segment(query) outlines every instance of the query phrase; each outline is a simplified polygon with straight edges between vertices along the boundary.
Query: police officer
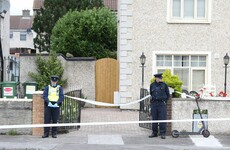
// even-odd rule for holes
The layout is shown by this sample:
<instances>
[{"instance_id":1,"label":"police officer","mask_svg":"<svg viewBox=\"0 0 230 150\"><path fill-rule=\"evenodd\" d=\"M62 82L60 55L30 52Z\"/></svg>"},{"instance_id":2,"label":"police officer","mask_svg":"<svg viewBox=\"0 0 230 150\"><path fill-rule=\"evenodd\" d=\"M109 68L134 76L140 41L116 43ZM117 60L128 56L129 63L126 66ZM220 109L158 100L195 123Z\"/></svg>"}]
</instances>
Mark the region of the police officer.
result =
<instances>
[{"instance_id":1,"label":"police officer","mask_svg":"<svg viewBox=\"0 0 230 150\"><path fill-rule=\"evenodd\" d=\"M155 82L153 82L150 86L150 93L152 97L151 102L150 100L151 110L152 120L166 120L167 116L166 107L166 103L169 97L169 90L167 84L162 81L162 73L159 73L154 75L155 77ZM158 123L152 123L152 134L148 137L150 138L157 137L158 135ZM166 123L160 123L160 134L162 139L165 139L166 127Z\"/></svg>"},{"instance_id":2,"label":"police officer","mask_svg":"<svg viewBox=\"0 0 230 150\"><path fill-rule=\"evenodd\" d=\"M43 97L45 102L45 124L50 124L50 123L52 119L52 123L57 123L59 116L60 107L64 98L63 90L61 86L57 84L58 80L59 77L54 75L52 77L51 75L51 80L50 85L46 86L43 93ZM42 137L42 138L46 138L49 137L49 133L50 127L45 127L44 130L44 134ZM52 136L53 138L57 138L57 127L52 127Z\"/></svg>"}]
</instances>

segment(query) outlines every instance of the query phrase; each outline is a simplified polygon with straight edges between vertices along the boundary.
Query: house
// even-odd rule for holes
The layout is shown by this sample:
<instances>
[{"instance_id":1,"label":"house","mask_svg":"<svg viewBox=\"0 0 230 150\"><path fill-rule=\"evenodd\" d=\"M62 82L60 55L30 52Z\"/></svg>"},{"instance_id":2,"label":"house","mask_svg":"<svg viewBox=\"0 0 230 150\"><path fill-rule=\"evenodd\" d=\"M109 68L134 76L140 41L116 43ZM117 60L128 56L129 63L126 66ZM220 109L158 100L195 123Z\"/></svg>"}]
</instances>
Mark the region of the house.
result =
<instances>
[{"instance_id":1,"label":"house","mask_svg":"<svg viewBox=\"0 0 230 150\"><path fill-rule=\"evenodd\" d=\"M141 87L142 72L141 71L140 57L143 52L146 57L146 61L144 71L144 87L148 89L150 84L150 80L155 73L162 72L166 69L170 69L173 75L178 75L183 82L182 88L189 91L197 91L205 85L215 85L217 93L224 90L224 86L225 74L223 58L227 53L230 53L230 30L229 26L230 22L230 11L230 3L226 0L223 1L213 0L144 0L140 1L136 0L119 0L118 5L118 58L120 66L120 74L119 91L121 103L125 103L139 98L139 91ZM227 86L227 93L230 94L230 85L228 80ZM227 79L229 79L230 72L228 68L227 75ZM135 107L134 105L126 108Z\"/></svg>"},{"instance_id":2,"label":"house","mask_svg":"<svg viewBox=\"0 0 230 150\"><path fill-rule=\"evenodd\" d=\"M10 9L10 4L9 0L4 0L6 1L1 1L0 14L0 38L1 36L0 45L0 81L2 81L6 79L5 77L6 71L6 64L4 64L4 57L8 57L9 55L9 37L8 39L9 32L10 16L9 7Z\"/></svg>"},{"instance_id":3,"label":"house","mask_svg":"<svg viewBox=\"0 0 230 150\"><path fill-rule=\"evenodd\" d=\"M108 8L112 11L117 12L118 8L118 0L103 0L104 6Z\"/></svg>"},{"instance_id":4,"label":"house","mask_svg":"<svg viewBox=\"0 0 230 150\"><path fill-rule=\"evenodd\" d=\"M32 30L33 16L30 15L30 10L22 10L22 16L10 16L10 36L9 34L10 40L10 54L21 53L36 53L33 42L34 34L35 34Z\"/></svg>"},{"instance_id":5,"label":"house","mask_svg":"<svg viewBox=\"0 0 230 150\"><path fill-rule=\"evenodd\" d=\"M33 3L33 14L36 15L36 11L39 10L39 9L44 7L44 0L34 0Z\"/></svg>"},{"instance_id":6,"label":"house","mask_svg":"<svg viewBox=\"0 0 230 150\"><path fill-rule=\"evenodd\" d=\"M118 3L118 0L103 0L103 2L105 6L106 7L107 7L112 11L118 12L117 11L118 6L117 8L118 4L117 6ZM44 0L34 0L33 5L33 9L35 14L36 12L36 11L43 7L44 7Z\"/></svg>"}]
</instances>

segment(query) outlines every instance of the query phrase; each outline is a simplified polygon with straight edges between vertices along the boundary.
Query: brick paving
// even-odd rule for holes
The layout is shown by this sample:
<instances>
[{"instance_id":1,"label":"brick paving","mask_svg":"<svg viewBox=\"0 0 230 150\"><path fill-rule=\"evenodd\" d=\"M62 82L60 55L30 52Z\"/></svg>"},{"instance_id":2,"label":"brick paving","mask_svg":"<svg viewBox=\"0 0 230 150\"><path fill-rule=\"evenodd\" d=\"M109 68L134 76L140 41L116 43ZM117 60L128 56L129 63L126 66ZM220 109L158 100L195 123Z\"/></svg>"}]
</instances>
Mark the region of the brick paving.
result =
<instances>
[{"instance_id":1,"label":"brick paving","mask_svg":"<svg viewBox=\"0 0 230 150\"><path fill-rule=\"evenodd\" d=\"M135 110L121 110L117 108L83 108L81 114L81 122L83 123L96 122L111 122L130 121L138 121L139 119L139 111ZM79 134L83 135L90 134L111 134L132 135L144 135L148 136L151 132L150 130L139 127L139 124L122 124L118 125L99 125L81 126L79 130L74 132L78 132L76 133L71 133L74 134Z\"/></svg>"}]
</instances>

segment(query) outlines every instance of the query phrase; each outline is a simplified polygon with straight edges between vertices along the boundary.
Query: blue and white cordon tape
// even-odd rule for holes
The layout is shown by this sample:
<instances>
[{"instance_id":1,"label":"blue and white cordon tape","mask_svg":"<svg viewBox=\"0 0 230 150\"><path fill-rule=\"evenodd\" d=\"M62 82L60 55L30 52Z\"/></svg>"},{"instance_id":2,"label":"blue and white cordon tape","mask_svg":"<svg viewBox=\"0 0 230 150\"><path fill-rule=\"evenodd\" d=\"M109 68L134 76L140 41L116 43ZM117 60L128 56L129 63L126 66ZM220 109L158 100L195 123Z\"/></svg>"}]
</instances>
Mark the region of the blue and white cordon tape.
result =
<instances>
[{"instance_id":1,"label":"blue and white cordon tape","mask_svg":"<svg viewBox=\"0 0 230 150\"><path fill-rule=\"evenodd\" d=\"M48 127L52 127L71 126L82 126L101 125L110 125L131 124L148 123L152 123L171 122L184 122L203 121L230 121L230 118L214 118L212 119L192 119L174 120L157 120L139 121L129 121L111 122L99 122L81 123L67 123L49 124L32 124L14 125L0 125L0 129L25 128L29 128ZM141 99L127 103L123 104L113 104L101 102L95 102L97 101L83 99L81 98L73 97L65 95L66 97L80 101L88 103L95 105L104 106L108 106L112 107L117 106L125 106L135 104L140 102L150 97L150 95L147 96ZM187 97L195 99L195 97L188 95L186 95ZM179 92L178 92L176 93L183 94Z\"/></svg>"}]
</instances>

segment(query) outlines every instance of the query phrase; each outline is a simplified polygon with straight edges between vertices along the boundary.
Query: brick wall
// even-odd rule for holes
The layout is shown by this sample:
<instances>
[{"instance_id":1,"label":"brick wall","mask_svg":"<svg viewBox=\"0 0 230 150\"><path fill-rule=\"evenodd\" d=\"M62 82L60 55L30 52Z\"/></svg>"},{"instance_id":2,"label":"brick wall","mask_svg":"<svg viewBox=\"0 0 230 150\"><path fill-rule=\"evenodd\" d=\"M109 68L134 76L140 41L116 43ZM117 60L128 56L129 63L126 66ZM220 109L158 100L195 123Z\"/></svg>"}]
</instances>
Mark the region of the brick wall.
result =
<instances>
[{"instance_id":1,"label":"brick wall","mask_svg":"<svg viewBox=\"0 0 230 150\"><path fill-rule=\"evenodd\" d=\"M44 124L44 101L42 95L42 91L36 91L35 95L34 93L33 96L33 110L32 123L35 124ZM44 128L33 128L32 131L32 135L36 136L40 136L43 135L44 131Z\"/></svg>"},{"instance_id":2,"label":"brick wall","mask_svg":"<svg viewBox=\"0 0 230 150\"><path fill-rule=\"evenodd\" d=\"M167 120L172 120L172 95L170 95L170 98L167 102ZM172 123L169 123L168 121L166 129L166 135L171 135L172 127Z\"/></svg>"}]
</instances>

